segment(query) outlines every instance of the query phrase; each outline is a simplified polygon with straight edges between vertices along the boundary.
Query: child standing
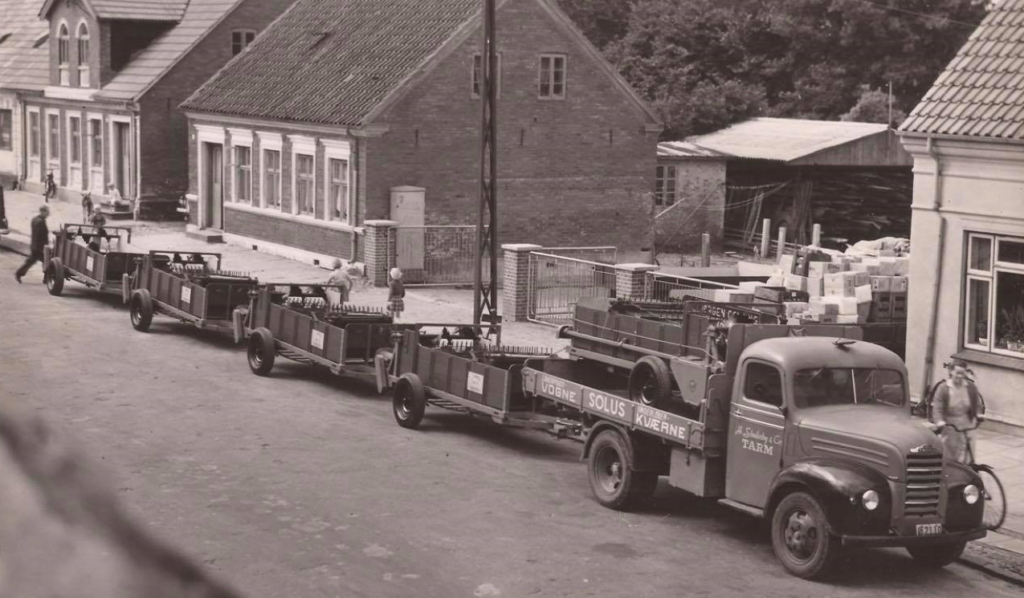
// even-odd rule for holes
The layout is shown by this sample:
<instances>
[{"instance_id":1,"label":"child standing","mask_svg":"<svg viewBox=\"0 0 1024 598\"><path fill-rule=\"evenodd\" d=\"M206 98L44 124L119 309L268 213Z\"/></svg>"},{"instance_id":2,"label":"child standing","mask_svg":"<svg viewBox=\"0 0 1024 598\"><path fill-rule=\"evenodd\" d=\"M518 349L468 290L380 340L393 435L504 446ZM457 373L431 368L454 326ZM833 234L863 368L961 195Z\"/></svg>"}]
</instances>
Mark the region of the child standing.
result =
<instances>
[{"instance_id":1,"label":"child standing","mask_svg":"<svg viewBox=\"0 0 1024 598\"><path fill-rule=\"evenodd\" d=\"M90 191L83 193L81 202L82 208L83 223L90 223L93 213L93 204Z\"/></svg>"},{"instance_id":2,"label":"child standing","mask_svg":"<svg viewBox=\"0 0 1024 598\"><path fill-rule=\"evenodd\" d=\"M389 283L388 306L388 311L396 322L399 318L400 314L404 311L404 295L405 297L404 285L401 280L402 276L402 272L397 268L392 268L389 273L391 279Z\"/></svg>"}]
</instances>

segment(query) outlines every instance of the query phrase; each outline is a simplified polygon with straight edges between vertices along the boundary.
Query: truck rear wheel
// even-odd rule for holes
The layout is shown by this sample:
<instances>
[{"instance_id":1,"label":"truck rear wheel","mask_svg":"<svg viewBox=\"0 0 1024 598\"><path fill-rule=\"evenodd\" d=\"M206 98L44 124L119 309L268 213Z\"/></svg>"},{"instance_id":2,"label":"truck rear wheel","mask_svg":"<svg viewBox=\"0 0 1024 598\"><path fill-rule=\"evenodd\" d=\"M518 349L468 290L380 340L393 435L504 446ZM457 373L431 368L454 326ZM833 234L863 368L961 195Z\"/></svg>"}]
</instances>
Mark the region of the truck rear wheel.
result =
<instances>
[{"instance_id":1,"label":"truck rear wheel","mask_svg":"<svg viewBox=\"0 0 1024 598\"><path fill-rule=\"evenodd\" d=\"M619 433L612 430L606 430L598 433L589 450L588 477L592 491L601 505L616 510L629 510L648 500L652 496L657 484L658 476L653 472L643 472L634 470L630 464L626 442Z\"/></svg>"},{"instance_id":2,"label":"truck rear wheel","mask_svg":"<svg viewBox=\"0 0 1024 598\"><path fill-rule=\"evenodd\" d=\"M426 402L426 392L419 377L414 374L406 374L397 380L393 393L393 411L396 421L402 428L415 429L421 422L425 412Z\"/></svg>"},{"instance_id":3,"label":"truck rear wheel","mask_svg":"<svg viewBox=\"0 0 1024 598\"><path fill-rule=\"evenodd\" d=\"M795 492L784 497L774 512L772 519L772 543L775 554L789 572L796 576L807 579L817 578L827 573L837 554L839 548L834 537L830 534L824 511L815 497L805 492Z\"/></svg>"},{"instance_id":4,"label":"truck rear wheel","mask_svg":"<svg viewBox=\"0 0 1024 598\"><path fill-rule=\"evenodd\" d=\"M652 407L663 406L671 399L672 389L672 376L667 365L664 360L653 356L645 356L636 363L629 374L628 391L630 400Z\"/></svg>"},{"instance_id":5,"label":"truck rear wheel","mask_svg":"<svg viewBox=\"0 0 1024 598\"><path fill-rule=\"evenodd\" d=\"M945 543L933 545L907 547L907 551L915 561L926 567L933 568L942 568L956 561L962 554L966 546L966 542L961 541L959 542Z\"/></svg>"},{"instance_id":6,"label":"truck rear wheel","mask_svg":"<svg viewBox=\"0 0 1024 598\"><path fill-rule=\"evenodd\" d=\"M44 273L45 283L49 293L54 296L61 296L65 280L65 273L61 258L51 258Z\"/></svg>"},{"instance_id":7,"label":"truck rear wheel","mask_svg":"<svg viewBox=\"0 0 1024 598\"><path fill-rule=\"evenodd\" d=\"M265 376L269 374L273 367L276 355L276 344L272 334L269 329L261 327L252 332L248 340L247 353L247 359L251 372L259 376Z\"/></svg>"},{"instance_id":8,"label":"truck rear wheel","mask_svg":"<svg viewBox=\"0 0 1024 598\"><path fill-rule=\"evenodd\" d=\"M153 319L153 307L152 300L147 289L141 289L134 292L131 297L129 310L131 322L136 331L147 332Z\"/></svg>"}]
</instances>

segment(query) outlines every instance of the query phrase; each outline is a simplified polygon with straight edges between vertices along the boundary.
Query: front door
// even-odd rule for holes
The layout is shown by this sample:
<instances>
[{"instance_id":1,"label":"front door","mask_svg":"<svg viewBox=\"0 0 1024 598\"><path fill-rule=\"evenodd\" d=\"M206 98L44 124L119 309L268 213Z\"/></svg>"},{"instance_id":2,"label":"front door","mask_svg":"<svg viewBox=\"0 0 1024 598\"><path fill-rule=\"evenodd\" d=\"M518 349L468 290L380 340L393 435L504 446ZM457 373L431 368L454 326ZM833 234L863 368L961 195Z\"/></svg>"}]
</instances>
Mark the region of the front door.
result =
<instances>
[{"instance_id":1,"label":"front door","mask_svg":"<svg viewBox=\"0 0 1024 598\"><path fill-rule=\"evenodd\" d=\"M130 169L130 123L114 122L114 161L112 173L115 185L121 195L125 199L132 197Z\"/></svg>"},{"instance_id":2,"label":"front door","mask_svg":"<svg viewBox=\"0 0 1024 598\"><path fill-rule=\"evenodd\" d=\"M425 265L426 230L424 226L425 220L425 188L404 186L391 188L391 218L400 224L396 232L396 264L407 276L406 280L418 279Z\"/></svg>"},{"instance_id":3,"label":"front door","mask_svg":"<svg viewBox=\"0 0 1024 598\"><path fill-rule=\"evenodd\" d=\"M773 365L755 360L749 360L742 364L730 411L730 436L727 454L726 498L744 504L760 508L766 505L768 491L772 481L782 465L784 435L785 428L783 378L780 370Z\"/></svg>"},{"instance_id":4,"label":"front door","mask_svg":"<svg viewBox=\"0 0 1024 598\"><path fill-rule=\"evenodd\" d=\"M222 229L223 191L223 177L222 144L204 143L205 159L205 170L204 177L205 183L204 196L206 217L205 222L206 227L218 229Z\"/></svg>"}]
</instances>

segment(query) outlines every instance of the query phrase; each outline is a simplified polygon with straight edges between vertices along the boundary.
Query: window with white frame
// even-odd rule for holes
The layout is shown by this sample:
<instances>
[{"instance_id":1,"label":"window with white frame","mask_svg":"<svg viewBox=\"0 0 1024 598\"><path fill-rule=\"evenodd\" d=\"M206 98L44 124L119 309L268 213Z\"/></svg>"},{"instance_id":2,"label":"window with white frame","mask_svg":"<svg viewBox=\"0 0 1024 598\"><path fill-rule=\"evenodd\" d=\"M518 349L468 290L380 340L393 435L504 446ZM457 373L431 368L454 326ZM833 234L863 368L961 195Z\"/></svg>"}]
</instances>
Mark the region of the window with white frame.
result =
<instances>
[{"instance_id":1,"label":"window with white frame","mask_svg":"<svg viewBox=\"0 0 1024 598\"><path fill-rule=\"evenodd\" d=\"M544 99L566 99L566 56L561 54L542 54L540 58L539 71L539 98Z\"/></svg>"},{"instance_id":2,"label":"window with white frame","mask_svg":"<svg viewBox=\"0 0 1024 598\"><path fill-rule=\"evenodd\" d=\"M81 164L81 118L73 115L69 118L69 139L68 143L69 155L69 162L75 164Z\"/></svg>"},{"instance_id":3,"label":"window with white frame","mask_svg":"<svg viewBox=\"0 0 1024 598\"><path fill-rule=\"evenodd\" d=\"M968 233L967 238L968 249L965 279L964 331L964 347L1009 356L1024 358L1024 238L976 233Z\"/></svg>"},{"instance_id":4,"label":"window with white frame","mask_svg":"<svg viewBox=\"0 0 1024 598\"><path fill-rule=\"evenodd\" d=\"M328 158L328 169L329 183L328 204L326 212L327 219L348 223L350 218L350 202L349 167L349 161L345 159Z\"/></svg>"},{"instance_id":5,"label":"window with white frame","mask_svg":"<svg viewBox=\"0 0 1024 598\"><path fill-rule=\"evenodd\" d=\"M41 144L40 117L39 112L29 112L29 155L36 158L40 157Z\"/></svg>"},{"instance_id":6,"label":"window with white frame","mask_svg":"<svg viewBox=\"0 0 1024 598\"><path fill-rule=\"evenodd\" d=\"M281 152L279 148L276 149L263 149L262 162L263 174L261 187L263 207L270 208L280 208L281 178Z\"/></svg>"},{"instance_id":7,"label":"window with white frame","mask_svg":"<svg viewBox=\"0 0 1024 598\"><path fill-rule=\"evenodd\" d=\"M232 33L232 55L236 56L242 52L246 47L254 41L256 34L256 32L252 30L234 30Z\"/></svg>"},{"instance_id":8,"label":"window with white frame","mask_svg":"<svg viewBox=\"0 0 1024 598\"><path fill-rule=\"evenodd\" d=\"M484 60L482 54L478 53L473 56L473 63L471 79L471 96L476 99L481 97L483 86L483 68ZM501 93L502 71L502 55L498 52L496 72L494 79L497 90L497 94L500 98Z\"/></svg>"},{"instance_id":9,"label":"window with white frame","mask_svg":"<svg viewBox=\"0 0 1024 598\"><path fill-rule=\"evenodd\" d=\"M58 113L47 113L48 143L48 162L51 168L59 169L60 159L60 118Z\"/></svg>"},{"instance_id":10,"label":"window with white frame","mask_svg":"<svg viewBox=\"0 0 1024 598\"><path fill-rule=\"evenodd\" d=\"M295 152L294 157L293 179L294 193L294 209L297 213L311 216L315 215L315 169L313 152L307 153Z\"/></svg>"},{"instance_id":11,"label":"window with white frame","mask_svg":"<svg viewBox=\"0 0 1024 598\"><path fill-rule=\"evenodd\" d=\"M669 206L674 205L676 198L676 165L660 165L656 167L656 177L655 204L658 206Z\"/></svg>"},{"instance_id":12,"label":"window with white frame","mask_svg":"<svg viewBox=\"0 0 1024 598\"><path fill-rule=\"evenodd\" d=\"M0 109L0 150L13 150L13 111L8 109Z\"/></svg>"},{"instance_id":13,"label":"window with white frame","mask_svg":"<svg viewBox=\"0 0 1024 598\"><path fill-rule=\"evenodd\" d=\"M58 56L59 82L61 86L70 86L70 81L69 69L70 65L70 37L67 24L61 23L59 28L58 37Z\"/></svg>"},{"instance_id":14,"label":"window with white frame","mask_svg":"<svg viewBox=\"0 0 1024 598\"><path fill-rule=\"evenodd\" d=\"M90 87L89 50L90 38L88 25L84 21L79 24L77 32L77 47L78 51L77 62L79 82L79 87Z\"/></svg>"},{"instance_id":15,"label":"window with white frame","mask_svg":"<svg viewBox=\"0 0 1024 598\"><path fill-rule=\"evenodd\" d=\"M103 163L103 152L102 121L99 119L89 119L89 126L90 160L90 166L93 168L101 167Z\"/></svg>"},{"instance_id":16,"label":"window with white frame","mask_svg":"<svg viewBox=\"0 0 1024 598\"><path fill-rule=\"evenodd\" d=\"M251 147L240 145L234 145L234 186L233 193L235 202L247 203L251 203L252 187L252 168Z\"/></svg>"}]
</instances>

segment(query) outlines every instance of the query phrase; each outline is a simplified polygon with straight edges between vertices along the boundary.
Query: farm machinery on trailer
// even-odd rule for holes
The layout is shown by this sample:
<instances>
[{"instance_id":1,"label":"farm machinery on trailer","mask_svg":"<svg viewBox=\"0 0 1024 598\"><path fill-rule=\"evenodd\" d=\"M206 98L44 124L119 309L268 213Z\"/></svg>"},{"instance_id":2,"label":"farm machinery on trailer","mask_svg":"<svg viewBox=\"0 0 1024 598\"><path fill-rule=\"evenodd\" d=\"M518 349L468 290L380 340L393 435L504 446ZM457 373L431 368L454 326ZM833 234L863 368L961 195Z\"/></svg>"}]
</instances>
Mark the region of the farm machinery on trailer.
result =
<instances>
[{"instance_id":1,"label":"farm machinery on trailer","mask_svg":"<svg viewBox=\"0 0 1024 598\"><path fill-rule=\"evenodd\" d=\"M65 224L55 234L53 246L44 249L44 282L51 295L61 296L66 280L73 280L95 290L120 294L124 298L131 285L130 276L135 267L135 260L141 256L139 252L122 251L122 243L131 244L131 229L123 227ZM101 252L102 242L107 243L107 250ZM117 249L111 251L110 246L115 244Z\"/></svg>"}]
</instances>

